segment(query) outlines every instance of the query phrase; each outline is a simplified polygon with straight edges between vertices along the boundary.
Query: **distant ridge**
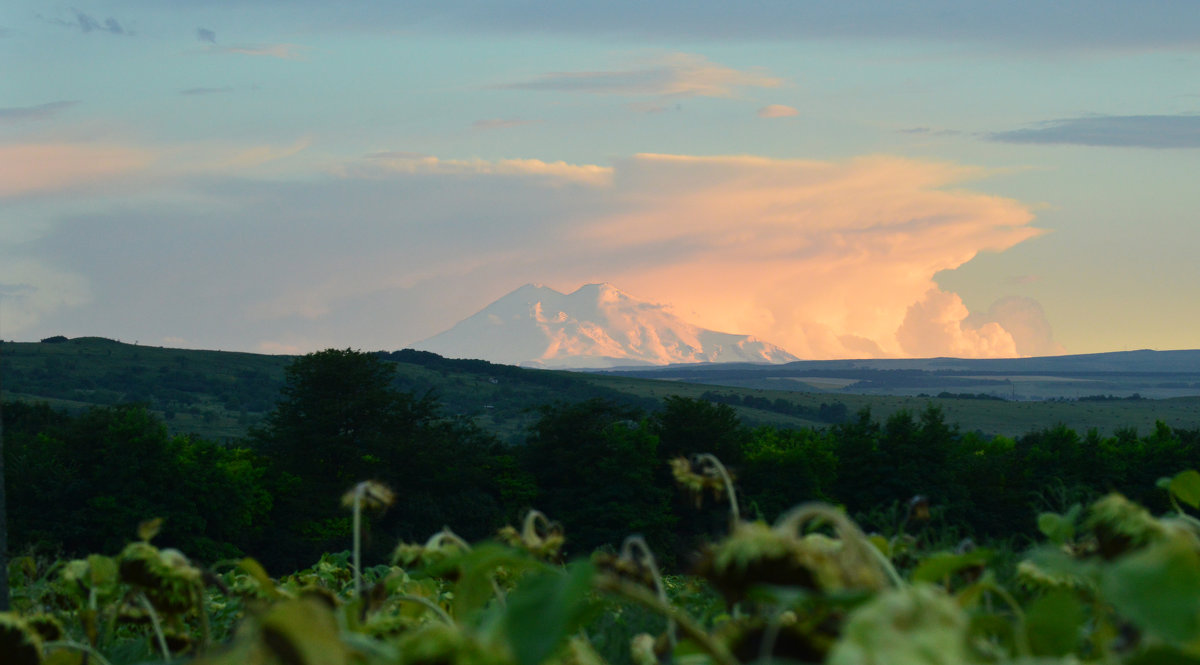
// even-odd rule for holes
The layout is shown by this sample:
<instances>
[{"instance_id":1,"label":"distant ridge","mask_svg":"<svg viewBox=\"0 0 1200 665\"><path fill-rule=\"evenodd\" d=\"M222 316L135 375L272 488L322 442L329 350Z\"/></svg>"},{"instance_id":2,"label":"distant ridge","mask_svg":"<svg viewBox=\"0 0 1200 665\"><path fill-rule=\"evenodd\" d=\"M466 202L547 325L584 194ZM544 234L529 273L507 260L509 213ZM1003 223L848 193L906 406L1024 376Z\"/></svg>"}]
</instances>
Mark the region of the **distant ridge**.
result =
<instances>
[{"instance_id":1,"label":"distant ridge","mask_svg":"<svg viewBox=\"0 0 1200 665\"><path fill-rule=\"evenodd\" d=\"M413 349L428 351L450 358L476 358L498 363L553 368L604 368L618 366L713 362L785 363L798 359L780 347L749 336L712 331L695 326L670 313L664 306L636 300L608 283L586 284L568 295L543 285L527 284L506 295L446 331L413 345Z\"/></svg>"}]
</instances>

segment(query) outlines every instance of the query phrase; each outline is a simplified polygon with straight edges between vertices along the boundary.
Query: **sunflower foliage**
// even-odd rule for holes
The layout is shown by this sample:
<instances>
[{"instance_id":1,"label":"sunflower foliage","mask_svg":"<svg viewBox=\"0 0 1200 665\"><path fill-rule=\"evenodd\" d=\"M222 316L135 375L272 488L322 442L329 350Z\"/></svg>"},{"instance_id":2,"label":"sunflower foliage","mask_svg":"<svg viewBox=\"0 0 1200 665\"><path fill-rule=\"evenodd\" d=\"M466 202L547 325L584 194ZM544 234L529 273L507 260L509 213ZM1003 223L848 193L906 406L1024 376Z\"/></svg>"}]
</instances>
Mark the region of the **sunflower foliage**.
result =
<instances>
[{"instance_id":1,"label":"sunflower foliage","mask_svg":"<svg viewBox=\"0 0 1200 665\"><path fill-rule=\"evenodd\" d=\"M152 544L160 523L145 522L137 539L118 552L47 564L23 556L13 560L14 611L0 614L0 663L117 665L162 662L204 665L724 665L798 663L924 665L953 664L1200 663L1200 522L1188 512L1200 509L1200 473L1187 471L1159 482L1173 510L1158 516L1118 493L1036 518L1044 540L1006 567L993 552L966 543L951 551L933 551L863 532L839 507L814 502L795 507L773 524L732 518L728 532L698 551L690 574L663 576L645 540L632 535L621 549L564 561L561 552L571 532L538 511L488 541L467 543L447 528L418 543L398 543L391 561L358 569L350 552L325 554L311 567L274 579L251 557L202 568L181 552Z\"/></svg>"}]
</instances>

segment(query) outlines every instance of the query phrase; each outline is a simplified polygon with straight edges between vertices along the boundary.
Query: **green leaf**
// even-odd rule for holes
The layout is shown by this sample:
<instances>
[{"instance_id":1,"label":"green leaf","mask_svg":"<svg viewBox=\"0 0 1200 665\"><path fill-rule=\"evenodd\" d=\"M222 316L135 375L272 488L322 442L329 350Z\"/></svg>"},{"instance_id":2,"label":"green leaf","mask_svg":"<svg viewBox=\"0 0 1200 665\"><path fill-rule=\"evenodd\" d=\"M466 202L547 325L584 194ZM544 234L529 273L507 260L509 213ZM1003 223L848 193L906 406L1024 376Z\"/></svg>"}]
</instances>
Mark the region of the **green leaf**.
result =
<instances>
[{"instance_id":1,"label":"green leaf","mask_svg":"<svg viewBox=\"0 0 1200 665\"><path fill-rule=\"evenodd\" d=\"M118 565L113 558L94 554L87 557L88 566L89 586L102 592L111 591L118 581Z\"/></svg>"},{"instance_id":2,"label":"green leaf","mask_svg":"<svg viewBox=\"0 0 1200 665\"><path fill-rule=\"evenodd\" d=\"M277 658L286 665L337 665L348 661L348 651L340 639L336 619L327 606L315 599L301 599L285 601L275 604L262 619L262 637L264 642Z\"/></svg>"},{"instance_id":3,"label":"green leaf","mask_svg":"<svg viewBox=\"0 0 1200 665\"><path fill-rule=\"evenodd\" d=\"M1188 654L1170 647L1157 645L1135 654L1126 661L1130 665L1200 665L1200 657Z\"/></svg>"},{"instance_id":4,"label":"green leaf","mask_svg":"<svg viewBox=\"0 0 1200 665\"><path fill-rule=\"evenodd\" d=\"M945 553L939 553L932 555L921 562L912 574L912 582L920 582L939 583L942 579L960 570L974 566L986 564L993 554L990 550L978 549L963 554Z\"/></svg>"},{"instance_id":5,"label":"green leaf","mask_svg":"<svg viewBox=\"0 0 1200 665\"><path fill-rule=\"evenodd\" d=\"M1195 508L1200 508L1200 473L1195 470L1186 470L1173 477L1169 484L1169 491L1179 500Z\"/></svg>"},{"instance_id":6,"label":"green leaf","mask_svg":"<svg viewBox=\"0 0 1200 665\"><path fill-rule=\"evenodd\" d=\"M427 572L434 574L447 574L457 569L458 579L454 589L453 608L455 616L461 618L481 609L491 600L495 592L492 580L498 568L502 568L514 577L541 564L520 551L496 544L484 543L463 554L432 566Z\"/></svg>"},{"instance_id":7,"label":"green leaf","mask_svg":"<svg viewBox=\"0 0 1200 665\"><path fill-rule=\"evenodd\" d=\"M571 563L564 574L556 571L530 575L509 595L502 624L516 660L521 665L539 665L559 649L574 632L581 626L596 607L591 598L591 583L595 570L589 561Z\"/></svg>"},{"instance_id":8,"label":"green leaf","mask_svg":"<svg viewBox=\"0 0 1200 665\"><path fill-rule=\"evenodd\" d=\"M1168 541L1124 557L1104 570L1101 580L1101 590L1118 612L1147 632L1157 636L1174 645L1181 645L1200 638L1200 557L1185 541Z\"/></svg>"},{"instance_id":9,"label":"green leaf","mask_svg":"<svg viewBox=\"0 0 1200 665\"><path fill-rule=\"evenodd\" d=\"M1036 599L1026 611L1026 630L1030 645L1035 655L1061 657L1074 652L1079 645L1080 637L1080 629L1085 620L1084 608L1076 597L1070 593L1062 591L1056 591Z\"/></svg>"}]
</instances>

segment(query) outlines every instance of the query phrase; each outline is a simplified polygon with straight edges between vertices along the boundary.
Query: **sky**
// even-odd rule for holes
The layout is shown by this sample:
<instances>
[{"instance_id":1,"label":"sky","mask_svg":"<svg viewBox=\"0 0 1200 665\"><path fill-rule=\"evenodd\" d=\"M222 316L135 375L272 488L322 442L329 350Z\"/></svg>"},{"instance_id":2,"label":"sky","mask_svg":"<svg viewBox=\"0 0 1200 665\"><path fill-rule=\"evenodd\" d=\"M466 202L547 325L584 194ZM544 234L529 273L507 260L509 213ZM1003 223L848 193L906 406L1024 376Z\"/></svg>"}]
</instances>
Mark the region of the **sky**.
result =
<instances>
[{"instance_id":1,"label":"sky","mask_svg":"<svg viewBox=\"0 0 1200 665\"><path fill-rule=\"evenodd\" d=\"M563 2L228 0L75 2L13 0L0 13L0 339L97 335L146 345L297 354L329 347L395 350L437 334L527 282L569 291L603 281L709 329L758 336L804 358L981 357L1200 347L1200 9L1196 2L934 0Z\"/></svg>"}]
</instances>

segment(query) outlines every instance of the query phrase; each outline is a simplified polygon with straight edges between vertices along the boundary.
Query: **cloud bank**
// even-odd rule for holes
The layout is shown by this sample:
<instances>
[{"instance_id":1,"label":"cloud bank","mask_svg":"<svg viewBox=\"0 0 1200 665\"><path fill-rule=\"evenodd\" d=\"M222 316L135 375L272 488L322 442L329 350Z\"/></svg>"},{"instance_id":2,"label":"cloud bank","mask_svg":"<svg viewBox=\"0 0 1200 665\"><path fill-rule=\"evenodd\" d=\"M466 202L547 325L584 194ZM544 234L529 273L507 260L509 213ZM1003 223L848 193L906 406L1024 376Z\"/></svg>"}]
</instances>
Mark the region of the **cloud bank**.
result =
<instances>
[{"instance_id":1,"label":"cloud bank","mask_svg":"<svg viewBox=\"0 0 1200 665\"><path fill-rule=\"evenodd\" d=\"M988 135L988 139L1001 142L1031 144L1066 144L1107 147L1128 147L1162 149L1200 148L1200 114L1174 115L1091 116L1054 120L1035 127L993 133Z\"/></svg>"},{"instance_id":2,"label":"cloud bank","mask_svg":"<svg viewBox=\"0 0 1200 665\"><path fill-rule=\"evenodd\" d=\"M136 196L55 219L46 233L21 248L30 260L78 279L71 304L34 311L23 320L29 334L99 334L144 339L182 338L196 345L235 349L313 349L331 346L396 349L439 332L525 282L540 282L568 291L585 282L609 281L638 298L672 305L677 314L708 329L756 335L806 358L924 355L1001 356L1039 352L1053 344L1044 316L1032 301L1003 302L984 314L971 314L956 294L938 290L933 275L960 266L981 251L1002 251L1039 234L1025 205L961 188L988 173L959 165L878 156L838 162L769 159L749 156L635 155L605 166L535 160L457 160L390 150L348 162L321 178L262 180L208 173L181 175L173 189L186 193L173 203L160 196L139 203ZM45 302L59 286L29 282L31 301Z\"/></svg>"},{"instance_id":3,"label":"cloud bank","mask_svg":"<svg viewBox=\"0 0 1200 665\"><path fill-rule=\"evenodd\" d=\"M78 104L79 100L63 100L31 106L19 107L6 107L0 108L0 122L16 122L30 120L44 120L54 118L57 114Z\"/></svg>"}]
</instances>

